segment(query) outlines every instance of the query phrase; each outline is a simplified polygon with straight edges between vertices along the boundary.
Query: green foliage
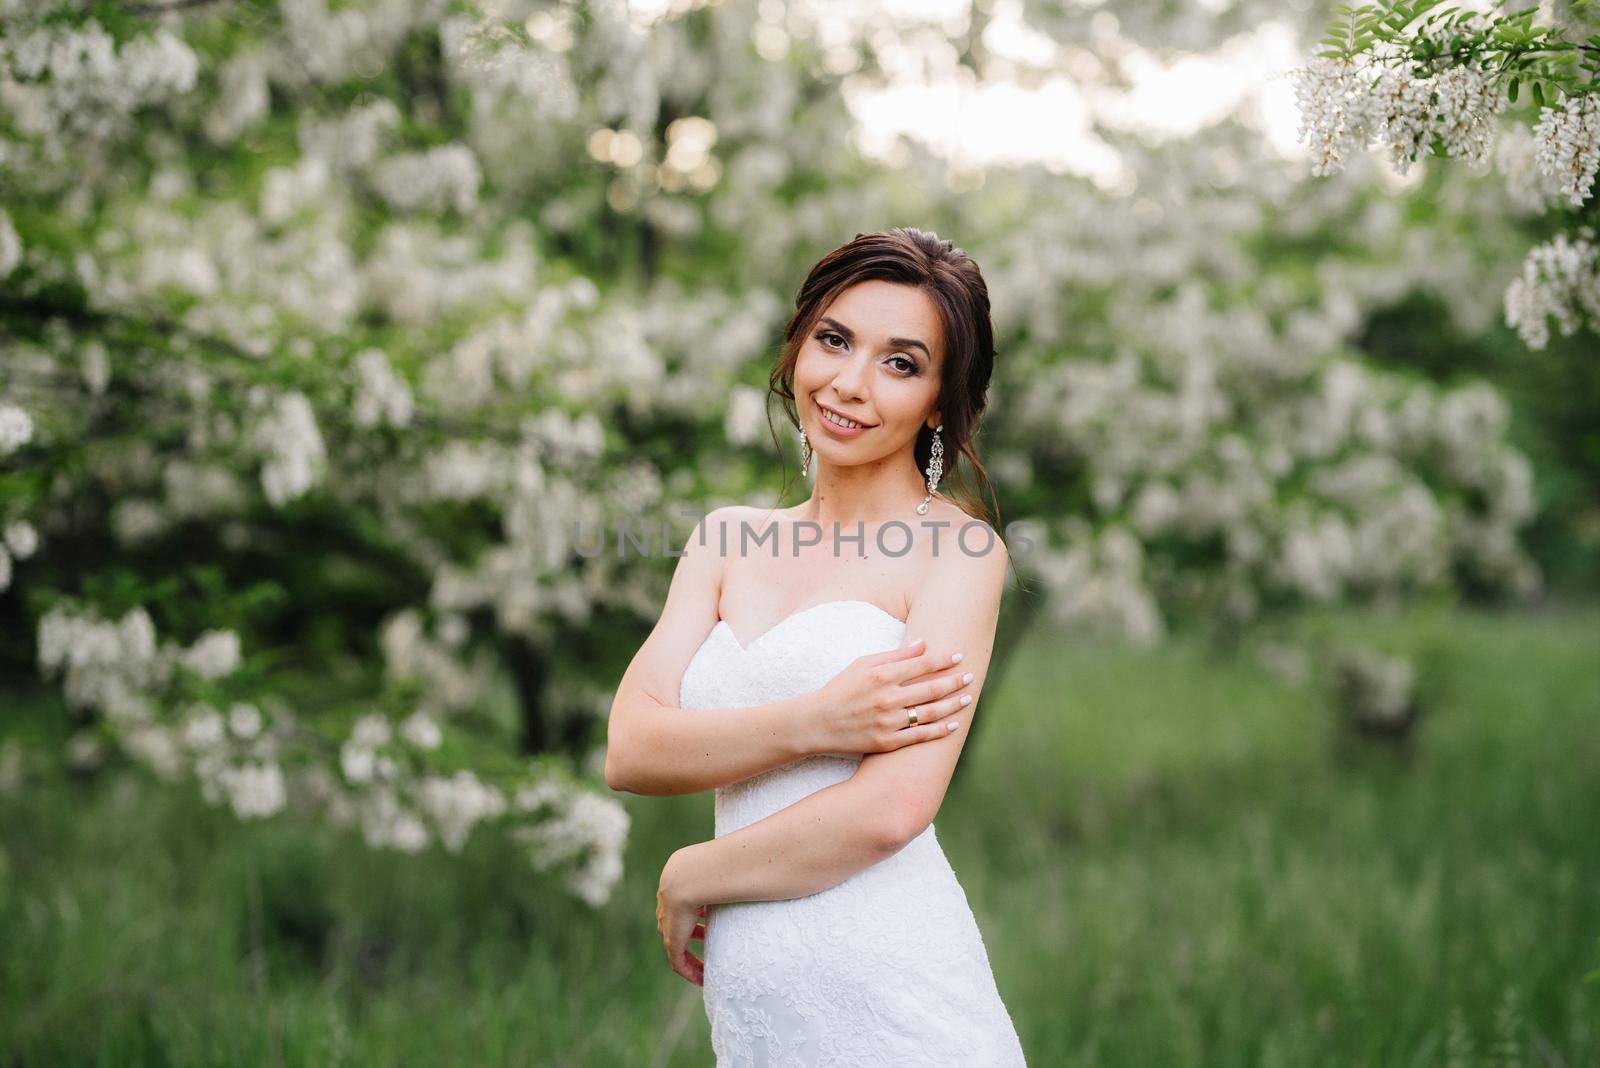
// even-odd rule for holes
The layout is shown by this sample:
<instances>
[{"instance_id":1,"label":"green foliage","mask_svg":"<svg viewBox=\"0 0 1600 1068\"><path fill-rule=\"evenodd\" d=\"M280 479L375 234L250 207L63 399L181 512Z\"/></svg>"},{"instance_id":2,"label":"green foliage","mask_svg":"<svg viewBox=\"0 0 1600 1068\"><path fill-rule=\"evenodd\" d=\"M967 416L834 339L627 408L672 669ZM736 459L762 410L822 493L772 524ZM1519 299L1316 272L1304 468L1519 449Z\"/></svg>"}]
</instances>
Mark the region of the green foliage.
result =
<instances>
[{"instance_id":1,"label":"green foliage","mask_svg":"<svg viewBox=\"0 0 1600 1068\"><path fill-rule=\"evenodd\" d=\"M1493 4L1490 16L1453 6L1439 7L1442 0L1387 0L1358 6L1342 5L1332 8L1318 55L1351 63L1366 56L1387 63L1405 61L1426 72L1457 64L1481 65L1509 75L1507 98L1516 103L1523 85L1529 86L1536 106L1543 107L1558 93L1567 96L1595 91L1600 69L1600 34L1580 41L1567 40L1567 26L1534 26L1538 5L1498 13L1505 2ZM1580 12L1594 9L1593 0L1575 0L1574 9Z\"/></svg>"}]
</instances>

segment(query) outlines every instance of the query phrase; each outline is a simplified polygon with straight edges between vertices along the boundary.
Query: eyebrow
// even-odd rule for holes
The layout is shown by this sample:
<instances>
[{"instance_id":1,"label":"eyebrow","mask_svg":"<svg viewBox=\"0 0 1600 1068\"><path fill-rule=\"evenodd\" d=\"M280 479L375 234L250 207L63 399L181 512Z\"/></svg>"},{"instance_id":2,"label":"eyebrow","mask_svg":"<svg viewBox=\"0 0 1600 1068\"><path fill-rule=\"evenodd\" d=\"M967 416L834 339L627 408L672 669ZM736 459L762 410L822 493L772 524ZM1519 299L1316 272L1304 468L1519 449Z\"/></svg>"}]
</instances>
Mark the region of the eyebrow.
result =
<instances>
[{"instance_id":1,"label":"eyebrow","mask_svg":"<svg viewBox=\"0 0 1600 1068\"><path fill-rule=\"evenodd\" d=\"M889 345L896 347L913 348L921 349L931 362L931 353L926 345L917 339L900 337L891 337L887 339ZM853 342L855 338L854 332L844 324L827 316L822 316L821 321L829 325L849 342Z\"/></svg>"}]
</instances>

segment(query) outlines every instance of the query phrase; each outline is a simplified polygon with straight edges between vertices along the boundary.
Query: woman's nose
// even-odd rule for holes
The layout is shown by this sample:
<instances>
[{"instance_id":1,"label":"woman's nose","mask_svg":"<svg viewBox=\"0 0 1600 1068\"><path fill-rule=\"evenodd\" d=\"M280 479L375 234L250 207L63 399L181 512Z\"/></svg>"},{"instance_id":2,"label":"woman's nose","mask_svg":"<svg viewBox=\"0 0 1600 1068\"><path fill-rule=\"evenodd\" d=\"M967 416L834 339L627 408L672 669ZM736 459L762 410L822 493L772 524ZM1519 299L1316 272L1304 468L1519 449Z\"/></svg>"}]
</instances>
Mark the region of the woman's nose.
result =
<instances>
[{"instance_id":1,"label":"woman's nose","mask_svg":"<svg viewBox=\"0 0 1600 1068\"><path fill-rule=\"evenodd\" d=\"M836 390L844 397L860 398L865 387L867 357L863 354L858 354L847 361L838 371L833 381Z\"/></svg>"}]
</instances>

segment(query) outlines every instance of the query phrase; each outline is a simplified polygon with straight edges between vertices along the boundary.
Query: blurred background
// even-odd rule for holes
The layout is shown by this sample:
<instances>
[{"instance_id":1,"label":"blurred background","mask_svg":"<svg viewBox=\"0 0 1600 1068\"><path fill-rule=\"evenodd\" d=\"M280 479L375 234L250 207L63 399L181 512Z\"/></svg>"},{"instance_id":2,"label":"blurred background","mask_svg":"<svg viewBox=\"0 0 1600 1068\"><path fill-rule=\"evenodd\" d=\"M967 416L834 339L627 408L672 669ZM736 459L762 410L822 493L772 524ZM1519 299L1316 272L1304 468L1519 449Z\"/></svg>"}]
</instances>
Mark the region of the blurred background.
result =
<instances>
[{"instance_id":1,"label":"blurred background","mask_svg":"<svg viewBox=\"0 0 1600 1068\"><path fill-rule=\"evenodd\" d=\"M669 970L654 923L656 879L672 850L711 835L711 796L638 797L604 787L605 721L619 676L660 613L675 557L614 551L619 521L684 544L696 514L724 504L801 501L797 438L764 386L805 269L857 233L906 224L936 231L978 260L992 293L999 358L979 447L1006 523L1027 524L982 710L937 821L1031 1064L1600 1064L1600 759L1600 342L1592 325L1538 331L1506 304L1530 248L1594 218L1538 188L1531 99L1507 107L1491 159L1390 166L1374 151L1315 174L1296 81L1331 13L1310 0L795 2L330 0L0 1L0 1032L4 1063L706 1065L712 1058L700 991Z\"/></svg>"}]
</instances>

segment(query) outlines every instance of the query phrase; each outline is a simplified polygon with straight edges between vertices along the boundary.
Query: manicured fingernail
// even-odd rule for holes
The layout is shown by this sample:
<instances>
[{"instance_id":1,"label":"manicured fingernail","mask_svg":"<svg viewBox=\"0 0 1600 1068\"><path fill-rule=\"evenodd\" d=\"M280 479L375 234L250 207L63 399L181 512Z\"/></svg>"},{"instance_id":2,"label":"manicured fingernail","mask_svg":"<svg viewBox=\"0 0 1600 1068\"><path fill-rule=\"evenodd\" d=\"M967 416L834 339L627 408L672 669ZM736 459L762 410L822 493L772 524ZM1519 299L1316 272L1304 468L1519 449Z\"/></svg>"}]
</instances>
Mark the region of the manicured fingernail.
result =
<instances>
[{"instance_id":1,"label":"manicured fingernail","mask_svg":"<svg viewBox=\"0 0 1600 1068\"><path fill-rule=\"evenodd\" d=\"M960 725L959 722L952 721L947 723L947 727L948 731L953 731L959 728Z\"/></svg>"},{"instance_id":2,"label":"manicured fingernail","mask_svg":"<svg viewBox=\"0 0 1600 1068\"><path fill-rule=\"evenodd\" d=\"M972 672L966 672L962 677L963 683L970 683L974 677Z\"/></svg>"},{"instance_id":3,"label":"manicured fingernail","mask_svg":"<svg viewBox=\"0 0 1600 1068\"><path fill-rule=\"evenodd\" d=\"M964 657L963 653L959 652L952 654L951 663L959 663Z\"/></svg>"},{"instance_id":4,"label":"manicured fingernail","mask_svg":"<svg viewBox=\"0 0 1600 1068\"><path fill-rule=\"evenodd\" d=\"M963 706L971 703L972 699L971 695L967 694L962 696L959 702Z\"/></svg>"}]
</instances>

